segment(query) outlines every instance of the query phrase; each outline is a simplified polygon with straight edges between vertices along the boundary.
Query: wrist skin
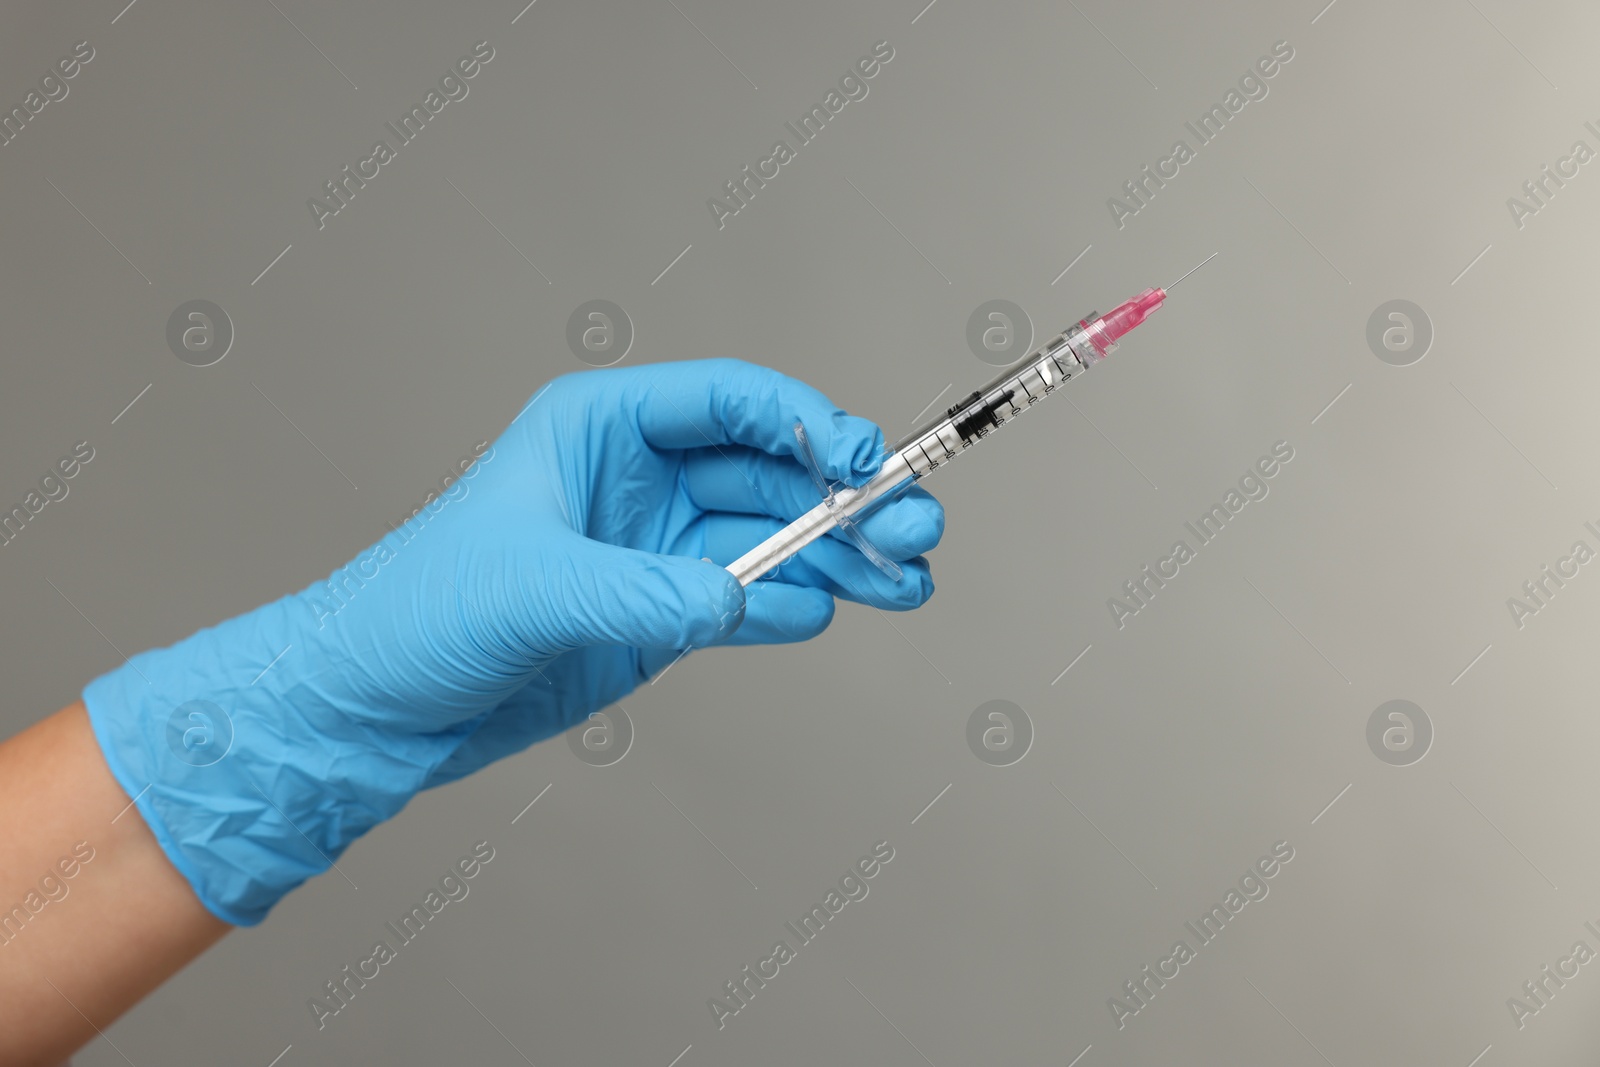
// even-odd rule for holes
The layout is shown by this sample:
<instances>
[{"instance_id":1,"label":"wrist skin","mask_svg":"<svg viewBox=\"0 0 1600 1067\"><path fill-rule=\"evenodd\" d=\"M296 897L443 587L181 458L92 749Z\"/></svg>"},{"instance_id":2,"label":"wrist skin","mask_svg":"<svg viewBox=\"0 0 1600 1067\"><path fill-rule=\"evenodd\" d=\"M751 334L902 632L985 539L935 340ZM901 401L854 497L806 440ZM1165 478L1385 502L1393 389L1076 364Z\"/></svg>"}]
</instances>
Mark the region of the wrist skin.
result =
<instances>
[{"instance_id":1,"label":"wrist skin","mask_svg":"<svg viewBox=\"0 0 1600 1067\"><path fill-rule=\"evenodd\" d=\"M0 917L0 1063L12 1067L59 1067L81 1045L96 1039L116 1018L232 929L201 906L188 882L174 869L104 762L81 704L74 703L0 744Z\"/></svg>"}]
</instances>

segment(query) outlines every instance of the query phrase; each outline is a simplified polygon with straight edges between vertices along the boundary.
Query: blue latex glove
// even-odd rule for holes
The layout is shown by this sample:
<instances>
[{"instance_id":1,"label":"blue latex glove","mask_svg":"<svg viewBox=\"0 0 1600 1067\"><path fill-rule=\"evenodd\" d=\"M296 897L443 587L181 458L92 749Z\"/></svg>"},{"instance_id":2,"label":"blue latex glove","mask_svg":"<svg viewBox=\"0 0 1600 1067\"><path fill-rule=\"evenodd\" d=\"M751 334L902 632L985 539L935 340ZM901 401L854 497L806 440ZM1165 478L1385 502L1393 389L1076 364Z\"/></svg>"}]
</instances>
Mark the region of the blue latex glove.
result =
<instances>
[{"instance_id":1,"label":"blue latex glove","mask_svg":"<svg viewBox=\"0 0 1600 1067\"><path fill-rule=\"evenodd\" d=\"M873 423L844 414L815 389L776 372L731 359L584 372L552 381L445 494L325 581L131 661L92 682L83 693L94 731L112 771L206 907L230 923L253 925L289 890L328 867L361 834L397 813L416 792L459 777L556 733L617 700L690 647L805 640L829 625L836 595L892 610L916 607L933 592L924 553L940 540L944 512L919 488L868 516L862 527L904 571L892 582L841 538L823 538L746 593L722 566L816 504L817 492L795 455L794 423L803 422L826 476L858 485L878 470L884 440Z\"/></svg>"}]
</instances>

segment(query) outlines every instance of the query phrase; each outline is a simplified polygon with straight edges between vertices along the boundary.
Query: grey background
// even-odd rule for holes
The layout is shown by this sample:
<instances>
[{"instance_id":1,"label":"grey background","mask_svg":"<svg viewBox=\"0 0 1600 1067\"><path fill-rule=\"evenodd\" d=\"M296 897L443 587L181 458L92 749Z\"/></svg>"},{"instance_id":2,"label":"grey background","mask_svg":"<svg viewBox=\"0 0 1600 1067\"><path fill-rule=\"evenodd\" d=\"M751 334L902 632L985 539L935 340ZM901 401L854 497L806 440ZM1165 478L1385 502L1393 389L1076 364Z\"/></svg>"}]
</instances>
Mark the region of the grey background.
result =
<instances>
[{"instance_id":1,"label":"grey background","mask_svg":"<svg viewBox=\"0 0 1600 1067\"><path fill-rule=\"evenodd\" d=\"M626 759L595 769L557 739L416 802L349 852L341 868L288 898L265 926L235 934L106 1033L134 1064L523 1063L551 1064L1052 1063L1574 1064L1593 1060L1600 979L1587 968L1519 1032L1504 1002L1600 919L1592 636L1600 615L1600 580L1589 566L1519 631L1504 603L1600 518L1590 304L1600 180L1586 169L1519 231L1504 202L1600 118L1599 11L1577 2L1045 3L575 3L235 4L11 5L0 18L0 99L9 107L80 38L98 55L1 156L5 388L0 393L0 497L10 506L83 437L98 455L0 558L9 731L45 716L127 652L166 643L324 575L401 518L475 441L497 434L545 379L580 366L563 340L571 309L599 297L625 307L637 332L627 363L739 354L805 378L898 437L939 389L968 390L993 373L965 347L967 315L991 297L1025 307L1041 337L1219 253L1108 363L1027 419L929 483L950 512L928 607L892 618L853 605L808 646L696 653L625 703L637 733ZM305 1002L481 838L498 856L424 935L319 1034ZM878 839L897 850L871 889L719 1033L705 1004ZM1280 439L1296 458L1125 630L1115 629L1105 602ZM497 54L470 88L319 233L304 203L483 38ZM704 203L883 38L896 56L811 146L719 233ZM1119 231L1104 203L1282 38L1296 55L1217 140ZM1106 1004L1279 839L1297 854L1223 934L1119 1032ZM166 316L191 298L226 308L238 335L227 359L195 369L166 349ZM1366 348L1368 314L1397 297L1424 307L1436 334L1425 360L1394 368ZM1026 759L994 768L966 748L967 717L993 698L1022 705L1036 732ZM1436 737L1421 763L1390 767L1366 747L1372 709L1403 697L1427 711ZM77 1063L125 1062L98 1040Z\"/></svg>"}]
</instances>

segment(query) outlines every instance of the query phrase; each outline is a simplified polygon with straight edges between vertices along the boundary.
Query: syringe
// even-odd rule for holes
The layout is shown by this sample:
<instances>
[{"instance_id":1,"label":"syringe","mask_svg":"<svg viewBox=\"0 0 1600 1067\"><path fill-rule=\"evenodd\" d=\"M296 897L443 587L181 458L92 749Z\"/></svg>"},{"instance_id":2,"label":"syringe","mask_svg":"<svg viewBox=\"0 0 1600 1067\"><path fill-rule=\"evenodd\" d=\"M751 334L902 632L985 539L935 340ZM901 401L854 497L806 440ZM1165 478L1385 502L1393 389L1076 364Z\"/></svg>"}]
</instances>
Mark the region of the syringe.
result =
<instances>
[{"instance_id":1,"label":"syringe","mask_svg":"<svg viewBox=\"0 0 1600 1067\"><path fill-rule=\"evenodd\" d=\"M880 567L897 579L900 571L861 537L853 522L979 442L1062 384L1100 362L1116 348L1118 340L1143 322L1166 299L1166 289L1149 288L1102 317L1094 311L985 386L902 439L885 458L878 474L861 486L830 489L818 473L802 427L795 426L804 459L824 494L824 501L727 567L746 587L838 526Z\"/></svg>"}]
</instances>

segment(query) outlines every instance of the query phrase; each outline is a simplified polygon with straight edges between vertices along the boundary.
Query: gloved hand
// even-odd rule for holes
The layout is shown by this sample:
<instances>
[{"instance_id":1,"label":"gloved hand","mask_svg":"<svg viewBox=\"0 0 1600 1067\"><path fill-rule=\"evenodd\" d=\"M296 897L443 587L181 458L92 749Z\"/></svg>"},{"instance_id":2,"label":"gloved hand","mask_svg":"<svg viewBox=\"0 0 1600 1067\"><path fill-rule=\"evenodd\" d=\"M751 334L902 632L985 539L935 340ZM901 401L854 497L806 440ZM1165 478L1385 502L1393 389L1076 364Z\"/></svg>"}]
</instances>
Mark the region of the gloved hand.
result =
<instances>
[{"instance_id":1,"label":"gloved hand","mask_svg":"<svg viewBox=\"0 0 1600 1067\"><path fill-rule=\"evenodd\" d=\"M884 440L875 425L843 413L817 391L779 373L733 359L592 371L559 378L543 389L460 480L403 525L322 582L159 650L142 653L87 686L84 700L107 764L208 909L234 924L253 925L289 890L328 867L361 834L397 813L417 791L460 777L570 726L620 698L691 647L805 640L829 625L836 596L895 610L916 607L933 592L924 553L942 536L943 510L920 488L875 511L861 526L887 556L902 562L903 577L892 582L843 539L824 537L748 592L722 567L817 503L817 492L795 455L794 423L802 421L826 476L857 486L878 470Z\"/></svg>"}]
</instances>

